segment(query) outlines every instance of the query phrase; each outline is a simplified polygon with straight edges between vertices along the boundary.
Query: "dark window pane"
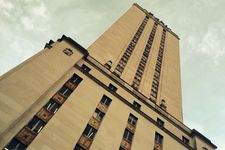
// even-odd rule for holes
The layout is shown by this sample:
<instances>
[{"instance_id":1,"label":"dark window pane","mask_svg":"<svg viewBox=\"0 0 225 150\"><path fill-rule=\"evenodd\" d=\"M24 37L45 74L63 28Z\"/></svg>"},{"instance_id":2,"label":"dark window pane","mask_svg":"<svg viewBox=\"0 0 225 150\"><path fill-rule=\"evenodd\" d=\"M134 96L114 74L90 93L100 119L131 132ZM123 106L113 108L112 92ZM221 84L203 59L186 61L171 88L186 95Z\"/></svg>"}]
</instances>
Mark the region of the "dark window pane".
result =
<instances>
[{"instance_id":1,"label":"dark window pane","mask_svg":"<svg viewBox=\"0 0 225 150\"><path fill-rule=\"evenodd\" d=\"M156 132L155 135L155 142L159 144L162 144L163 140L163 136Z\"/></svg>"},{"instance_id":2,"label":"dark window pane","mask_svg":"<svg viewBox=\"0 0 225 150\"><path fill-rule=\"evenodd\" d=\"M60 106L61 105L56 102L52 100L48 100L50 101L45 105L45 108L49 111L55 113L59 108Z\"/></svg>"},{"instance_id":3,"label":"dark window pane","mask_svg":"<svg viewBox=\"0 0 225 150\"><path fill-rule=\"evenodd\" d=\"M32 117L34 118L28 123L27 127L33 131L37 133L39 133L44 126L45 124L43 121L36 117Z\"/></svg>"},{"instance_id":4,"label":"dark window pane","mask_svg":"<svg viewBox=\"0 0 225 150\"><path fill-rule=\"evenodd\" d=\"M77 75L75 73L71 78L70 80L72 83L79 84L83 79Z\"/></svg>"},{"instance_id":5,"label":"dark window pane","mask_svg":"<svg viewBox=\"0 0 225 150\"><path fill-rule=\"evenodd\" d=\"M80 146L81 145L76 144L75 148L73 149L76 150L86 150Z\"/></svg>"},{"instance_id":6,"label":"dark window pane","mask_svg":"<svg viewBox=\"0 0 225 150\"><path fill-rule=\"evenodd\" d=\"M161 127L165 126L164 125L164 123L161 119L157 118L157 124Z\"/></svg>"},{"instance_id":7,"label":"dark window pane","mask_svg":"<svg viewBox=\"0 0 225 150\"><path fill-rule=\"evenodd\" d=\"M120 147L119 150L126 150L124 148Z\"/></svg>"},{"instance_id":8,"label":"dark window pane","mask_svg":"<svg viewBox=\"0 0 225 150\"><path fill-rule=\"evenodd\" d=\"M72 93L72 91L66 87L63 86L59 91L61 94L67 97Z\"/></svg>"},{"instance_id":9,"label":"dark window pane","mask_svg":"<svg viewBox=\"0 0 225 150\"><path fill-rule=\"evenodd\" d=\"M109 86L110 91L116 92L117 88L113 85L110 83Z\"/></svg>"},{"instance_id":10,"label":"dark window pane","mask_svg":"<svg viewBox=\"0 0 225 150\"><path fill-rule=\"evenodd\" d=\"M85 136L91 139L93 139L97 131L97 130L89 125L87 125L83 133Z\"/></svg>"},{"instance_id":11,"label":"dark window pane","mask_svg":"<svg viewBox=\"0 0 225 150\"><path fill-rule=\"evenodd\" d=\"M141 107L141 105L135 101L134 100L133 105L135 109L140 109Z\"/></svg>"},{"instance_id":12,"label":"dark window pane","mask_svg":"<svg viewBox=\"0 0 225 150\"><path fill-rule=\"evenodd\" d=\"M102 120L105 114L98 109L96 109L93 115L93 117L100 121Z\"/></svg>"},{"instance_id":13,"label":"dark window pane","mask_svg":"<svg viewBox=\"0 0 225 150\"><path fill-rule=\"evenodd\" d=\"M137 121L137 117L133 116L135 115L130 114L128 120L129 123L135 126Z\"/></svg>"},{"instance_id":14,"label":"dark window pane","mask_svg":"<svg viewBox=\"0 0 225 150\"><path fill-rule=\"evenodd\" d=\"M189 144L189 140L183 136L182 137L184 144L188 144L187 145Z\"/></svg>"},{"instance_id":15,"label":"dark window pane","mask_svg":"<svg viewBox=\"0 0 225 150\"><path fill-rule=\"evenodd\" d=\"M87 66L84 64L81 66L81 70L85 72L89 72L91 69Z\"/></svg>"},{"instance_id":16,"label":"dark window pane","mask_svg":"<svg viewBox=\"0 0 225 150\"><path fill-rule=\"evenodd\" d=\"M111 102L111 99L108 97L104 95L103 96L101 100L101 103L107 106L109 106Z\"/></svg>"},{"instance_id":17,"label":"dark window pane","mask_svg":"<svg viewBox=\"0 0 225 150\"><path fill-rule=\"evenodd\" d=\"M25 150L26 148L26 146L18 141L14 139L12 139L9 144L4 148L7 150Z\"/></svg>"},{"instance_id":18,"label":"dark window pane","mask_svg":"<svg viewBox=\"0 0 225 150\"><path fill-rule=\"evenodd\" d=\"M123 139L129 140L127 141L132 142L133 136L133 132L132 134L129 130L125 129L123 137L125 138Z\"/></svg>"}]
</instances>

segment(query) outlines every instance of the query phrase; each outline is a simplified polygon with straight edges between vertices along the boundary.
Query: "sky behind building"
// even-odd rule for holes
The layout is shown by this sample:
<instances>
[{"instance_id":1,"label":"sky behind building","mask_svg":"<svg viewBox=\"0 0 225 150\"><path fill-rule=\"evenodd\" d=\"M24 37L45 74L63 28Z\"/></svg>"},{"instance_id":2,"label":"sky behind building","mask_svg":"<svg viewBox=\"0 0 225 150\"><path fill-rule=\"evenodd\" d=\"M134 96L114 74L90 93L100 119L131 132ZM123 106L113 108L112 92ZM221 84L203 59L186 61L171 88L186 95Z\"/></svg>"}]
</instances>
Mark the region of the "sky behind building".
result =
<instances>
[{"instance_id":1,"label":"sky behind building","mask_svg":"<svg viewBox=\"0 0 225 150\"><path fill-rule=\"evenodd\" d=\"M3 74L41 50L50 39L56 40L64 34L72 38L86 48L92 43L135 2L152 13L170 27L180 38L181 71L184 117L184 122L191 128L195 128L205 135L217 145L219 150L225 149L225 126L225 94L224 90L225 84L225 71L224 67L225 61L225 16L224 9L225 1L221 0L187 0L189 1L181 0L163 0L121 1L117 0L111 1L89 0L78 0L74 1L70 0L61 1L33 0L0 0L0 26L1 30L0 39L0 74Z\"/></svg>"}]
</instances>

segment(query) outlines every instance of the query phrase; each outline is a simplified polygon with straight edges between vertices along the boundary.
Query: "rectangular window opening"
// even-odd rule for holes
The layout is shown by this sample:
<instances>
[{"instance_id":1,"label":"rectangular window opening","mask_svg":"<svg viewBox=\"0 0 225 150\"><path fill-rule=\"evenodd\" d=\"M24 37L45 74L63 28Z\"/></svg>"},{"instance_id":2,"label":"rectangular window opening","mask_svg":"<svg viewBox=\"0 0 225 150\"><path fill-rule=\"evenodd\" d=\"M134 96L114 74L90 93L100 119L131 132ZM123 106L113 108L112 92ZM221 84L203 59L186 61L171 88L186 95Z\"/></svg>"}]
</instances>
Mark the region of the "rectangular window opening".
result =
<instances>
[{"instance_id":1,"label":"rectangular window opening","mask_svg":"<svg viewBox=\"0 0 225 150\"><path fill-rule=\"evenodd\" d=\"M108 97L105 95L104 94L101 100L101 103L108 107L110 104L112 100Z\"/></svg>"},{"instance_id":2,"label":"rectangular window opening","mask_svg":"<svg viewBox=\"0 0 225 150\"><path fill-rule=\"evenodd\" d=\"M109 86L110 91L116 92L117 88L113 85L110 83Z\"/></svg>"},{"instance_id":3,"label":"rectangular window opening","mask_svg":"<svg viewBox=\"0 0 225 150\"><path fill-rule=\"evenodd\" d=\"M87 138L92 139L93 139L97 131L96 129L89 125L87 125L83 133Z\"/></svg>"},{"instance_id":4,"label":"rectangular window opening","mask_svg":"<svg viewBox=\"0 0 225 150\"><path fill-rule=\"evenodd\" d=\"M138 118L131 114L130 113L128 120L128 122L134 126L136 126L136 125Z\"/></svg>"},{"instance_id":5,"label":"rectangular window opening","mask_svg":"<svg viewBox=\"0 0 225 150\"><path fill-rule=\"evenodd\" d=\"M88 73L91 69L87 66L84 64L81 66L81 70L84 72L87 72Z\"/></svg>"},{"instance_id":6,"label":"rectangular window opening","mask_svg":"<svg viewBox=\"0 0 225 150\"><path fill-rule=\"evenodd\" d=\"M133 101L133 106L136 110L140 110L141 106L140 104L135 101Z\"/></svg>"}]
</instances>

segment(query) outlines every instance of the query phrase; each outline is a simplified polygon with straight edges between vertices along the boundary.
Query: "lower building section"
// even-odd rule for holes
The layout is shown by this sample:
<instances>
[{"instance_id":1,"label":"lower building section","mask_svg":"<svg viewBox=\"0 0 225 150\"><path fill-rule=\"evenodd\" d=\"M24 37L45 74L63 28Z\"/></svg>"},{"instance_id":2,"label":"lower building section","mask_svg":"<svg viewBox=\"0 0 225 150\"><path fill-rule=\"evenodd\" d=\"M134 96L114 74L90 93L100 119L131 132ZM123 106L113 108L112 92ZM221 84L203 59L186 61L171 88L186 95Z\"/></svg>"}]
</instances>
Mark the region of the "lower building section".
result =
<instances>
[{"instance_id":1,"label":"lower building section","mask_svg":"<svg viewBox=\"0 0 225 150\"><path fill-rule=\"evenodd\" d=\"M76 58L75 65L72 60L68 62L67 69L65 63L60 68L67 70L63 73L60 72L56 79L46 86L44 83L49 80L54 76L57 71L51 73L50 69L53 65L49 65L43 70L48 70L43 79L38 80L38 87L32 82L34 79L23 82L17 92L23 91L24 94L17 95L16 91L12 95L13 102L8 104L12 109L7 113L14 112L9 118L4 118L5 121L4 128L0 126L1 130L0 135L0 149L7 150L82 150L203 150L212 150L217 149L215 145L196 130L191 130L173 116L167 111L170 106L166 107L159 106L155 101L150 101L143 95L112 72L107 65L104 66L98 62L86 53L84 57L74 49L68 49L66 45L60 47L60 41L58 41L59 46L58 51L59 55L69 59L72 57ZM7 89L8 93L15 87L9 81L10 85L5 87L3 83L10 79L0 80L0 92L4 93L2 89ZM32 97L34 88L44 89L43 92L36 97ZM15 106L23 106L23 111L16 115L18 107ZM24 72L30 71L30 68L35 66L30 65L28 69L23 66ZM18 100L30 97L23 102ZM51 51L54 47L50 47L46 52ZM20 81L20 78L15 78L15 81ZM23 78L29 78L23 74ZM73 41L73 45L78 46ZM15 70L16 74L21 74ZM1 99L1 103L6 102ZM23 87L26 87L26 93ZM0 106L3 111L3 105ZM28 108L25 106L29 104ZM42 68L46 65L42 65Z\"/></svg>"},{"instance_id":2,"label":"lower building section","mask_svg":"<svg viewBox=\"0 0 225 150\"><path fill-rule=\"evenodd\" d=\"M102 85L103 83L93 76L95 69L90 66L83 67L83 66L76 65L71 71L72 76L64 80L59 88L47 102L40 109L22 129L12 137L3 149L8 150L14 149L21 150L27 149L34 150L60 150L64 149L85 150L132 150L130 149L139 150L181 150L194 149L193 145L189 143L184 143L173 134L168 134L163 121L158 118L156 122L149 119L144 114L143 109L139 103L135 101L131 104L121 101L122 97L118 94L120 90L115 83L112 82L107 85Z\"/></svg>"}]
</instances>

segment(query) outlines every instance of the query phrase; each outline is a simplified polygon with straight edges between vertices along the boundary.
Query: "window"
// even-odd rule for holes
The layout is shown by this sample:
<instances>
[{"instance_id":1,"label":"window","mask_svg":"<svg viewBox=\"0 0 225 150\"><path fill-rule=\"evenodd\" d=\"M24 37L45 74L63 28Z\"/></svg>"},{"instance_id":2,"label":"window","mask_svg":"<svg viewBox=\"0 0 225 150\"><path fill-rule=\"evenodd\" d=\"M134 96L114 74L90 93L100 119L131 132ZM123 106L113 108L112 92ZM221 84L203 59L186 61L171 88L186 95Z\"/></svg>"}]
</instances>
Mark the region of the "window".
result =
<instances>
[{"instance_id":1,"label":"window","mask_svg":"<svg viewBox=\"0 0 225 150\"><path fill-rule=\"evenodd\" d=\"M12 139L10 142L3 150L25 150L26 148L26 146L15 139Z\"/></svg>"},{"instance_id":2,"label":"window","mask_svg":"<svg viewBox=\"0 0 225 150\"><path fill-rule=\"evenodd\" d=\"M189 143L189 141L186 137L182 136L182 140L184 144L188 145Z\"/></svg>"},{"instance_id":3,"label":"window","mask_svg":"<svg viewBox=\"0 0 225 150\"><path fill-rule=\"evenodd\" d=\"M155 143L160 144L160 146L163 142L163 136L156 132L155 135Z\"/></svg>"},{"instance_id":4,"label":"window","mask_svg":"<svg viewBox=\"0 0 225 150\"><path fill-rule=\"evenodd\" d=\"M101 100L101 103L105 105L105 106L109 106L111 102L111 99L105 95L104 94Z\"/></svg>"},{"instance_id":5,"label":"window","mask_svg":"<svg viewBox=\"0 0 225 150\"><path fill-rule=\"evenodd\" d=\"M68 88L63 86L59 91L61 94L67 97L73 92Z\"/></svg>"},{"instance_id":6,"label":"window","mask_svg":"<svg viewBox=\"0 0 225 150\"><path fill-rule=\"evenodd\" d=\"M45 123L43 121L36 117L32 117L34 118L28 123L27 127L36 133L39 133L45 125Z\"/></svg>"},{"instance_id":7,"label":"window","mask_svg":"<svg viewBox=\"0 0 225 150\"><path fill-rule=\"evenodd\" d=\"M119 150L126 150L120 146Z\"/></svg>"},{"instance_id":8,"label":"window","mask_svg":"<svg viewBox=\"0 0 225 150\"><path fill-rule=\"evenodd\" d=\"M133 116L135 115L130 114L128 120L128 122L134 126L136 125L137 121L137 117Z\"/></svg>"},{"instance_id":9,"label":"window","mask_svg":"<svg viewBox=\"0 0 225 150\"><path fill-rule=\"evenodd\" d=\"M56 102L52 100L49 100L49 101L45 106L46 109L51 112L56 113L60 106L61 105Z\"/></svg>"},{"instance_id":10,"label":"window","mask_svg":"<svg viewBox=\"0 0 225 150\"><path fill-rule=\"evenodd\" d=\"M110 83L109 86L110 91L116 92L117 88L113 85Z\"/></svg>"},{"instance_id":11,"label":"window","mask_svg":"<svg viewBox=\"0 0 225 150\"><path fill-rule=\"evenodd\" d=\"M164 127L164 123L161 119L157 118L157 123L160 127Z\"/></svg>"},{"instance_id":12,"label":"window","mask_svg":"<svg viewBox=\"0 0 225 150\"><path fill-rule=\"evenodd\" d=\"M134 100L133 105L136 110L139 110L141 107L141 105L135 101Z\"/></svg>"},{"instance_id":13,"label":"window","mask_svg":"<svg viewBox=\"0 0 225 150\"><path fill-rule=\"evenodd\" d=\"M102 120L105 114L98 109L96 109L93 115L93 117L100 121Z\"/></svg>"},{"instance_id":14,"label":"window","mask_svg":"<svg viewBox=\"0 0 225 150\"><path fill-rule=\"evenodd\" d=\"M97 131L97 130L89 125L87 125L83 133L84 135L90 139L93 139Z\"/></svg>"},{"instance_id":15,"label":"window","mask_svg":"<svg viewBox=\"0 0 225 150\"><path fill-rule=\"evenodd\" d=\"M84 64L81 66L81 70L84 72L89 72L91 69L87 66Z\"/></svg>"},{"instance_id":16,"label":"window","mask_svg":"<svg viewBox=\"0 0 225 150\"><path fill-rule=\"evenodd\" d=\"M132 142L133 137L133 133L132 133L127 129L125 129L123 137L125 139L129 142Z\"/></svg>"},{"instance_id":17,"label":"window","mask_svg":"<svg viewBox=\"0 0 225 150\"><path fill-rule=\"evenodd\" d=\"M70 56L74 53L73 52L71 49L67 48L62 51L67 55Z\"/></svg>"},{"instance_id":18,"label":"window","mask_svg":"<svg viewBox=\"0 0 225 150\"><path fill-rule=\"evenodd\" d=\"M86 150L80 146L81 145L76 144L74 150Z\"/></svg>"},{"instance_id":19,"label":"window","mask_svg":"<svg viewBox=\"0 0 225 150\"><path fill-rule=\"evenodd\" d=\"M74 73L70 80L71 82L75 84L79 84L83 79L77 75L75 74Z\"/></svg>"}]
</instances>

